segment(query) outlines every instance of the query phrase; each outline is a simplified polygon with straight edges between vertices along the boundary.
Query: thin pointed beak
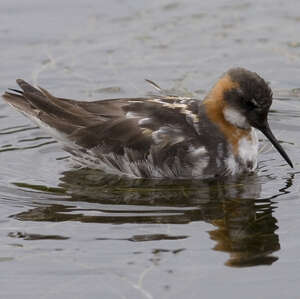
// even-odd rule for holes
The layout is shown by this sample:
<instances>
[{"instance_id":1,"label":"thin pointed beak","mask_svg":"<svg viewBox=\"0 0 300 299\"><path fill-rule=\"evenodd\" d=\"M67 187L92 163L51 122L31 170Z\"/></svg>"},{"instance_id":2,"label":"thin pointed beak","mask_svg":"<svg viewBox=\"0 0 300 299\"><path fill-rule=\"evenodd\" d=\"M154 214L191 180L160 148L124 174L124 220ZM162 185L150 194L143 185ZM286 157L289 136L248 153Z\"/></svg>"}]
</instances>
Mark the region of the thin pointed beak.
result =
<instances>
[{"instance_id":1,"label":"thin pointed beak","mask_svg":"<svg viewBox=\"0 0 300 299\"><path fill-rule=\"evenodd\" d=\"M290 159L284 150L275 137L272 132L270 128L268 123L266 121L266 125L261 128L258 129L269 139L272 144L277 150L285 160L290 166L292 169L293 167L293 165Z\"/></svg>"}]
</instances>

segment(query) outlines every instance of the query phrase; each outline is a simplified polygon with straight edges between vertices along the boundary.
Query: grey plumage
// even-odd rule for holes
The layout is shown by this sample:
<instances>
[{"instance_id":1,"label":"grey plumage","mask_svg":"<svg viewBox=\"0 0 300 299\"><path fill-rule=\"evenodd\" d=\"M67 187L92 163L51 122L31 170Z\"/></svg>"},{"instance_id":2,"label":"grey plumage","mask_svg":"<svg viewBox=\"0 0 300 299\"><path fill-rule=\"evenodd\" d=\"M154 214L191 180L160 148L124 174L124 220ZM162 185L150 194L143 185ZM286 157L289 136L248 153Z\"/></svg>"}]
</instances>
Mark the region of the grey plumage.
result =
<instances>
[{"instance_id":1,"label":"grey plumage","mask_svg":"<svg viewBox=\"0 0 300 299\"><path fill-rule=\"evenodd\" d=\"M195 176L193 166L202 162L202 166L208 165L208 157L204 146L208 144L207 140L200 141L193 115L198 117L200 101L172 96L168 97L117 99L88 102L64 99L55 97L43 88L36 89L24 81L19 79L17 82L23 91L6 92L3 97L7 102L29 117L41 126L45 125L56 131L55 137L63 142L64 148L75 156L76 160L86 165L102 168L109 172L140 177L175 177L186 178ZM198 148L204 148L198 155L192 155ZM203 170L199 167L197 176L203 175Z\"/></svg>"},{"instance_id":2,"label":"grey plumage","mask_svg":"<svg viewBox=\"0 0 300 299\"><path fill-rule=\"evenodd\" d=\"M43 88L36 88L20 79L16 80L22 90L11 89L3 95L4 100L34 121L63 143L64 149L72 154L75 160L90 167L102 169L110 173L135 177L158 178L202 178L214 176L234 175L244 172L251 172L256 168L258 145L254 127L266 135L285 160L292 166L292 162L273 135L268 125L267 118L272 99L272 93L267 83L255 73L240 68L230 70L221 78L203 101L179 96L158 95L141 98L124 98L93 101L78 101L55 97ZM157 89L161 90L158 85L148 80Z\"/></svg>"}]
</instances>

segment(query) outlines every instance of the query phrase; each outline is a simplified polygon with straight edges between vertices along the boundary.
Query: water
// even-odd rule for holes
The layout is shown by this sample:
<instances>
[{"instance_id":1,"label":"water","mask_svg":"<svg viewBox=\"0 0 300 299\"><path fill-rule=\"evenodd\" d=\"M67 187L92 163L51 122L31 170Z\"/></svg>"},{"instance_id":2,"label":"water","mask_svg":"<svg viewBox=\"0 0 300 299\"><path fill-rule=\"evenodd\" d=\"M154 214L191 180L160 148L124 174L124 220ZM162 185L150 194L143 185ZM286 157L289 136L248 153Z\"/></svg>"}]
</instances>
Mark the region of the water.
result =
<instances>
[{"instance_id":1,"label":"water","mask_svg":"<svg viewBox=\"0 0 300 299\"><path fill-rule=\"evenodd\" d=\"M85 169L73 169L66 154L54 140L0 100L0 232L1 298L197 298L216 298L222 296L229 298L299 298L300 265L298 232L300 227L299 175L300 55L299 49L300 3L296 1L282 2L278 0L253 3L244 1L127 1L41 1L36 0L22 1L2 0L0 6L1 91L15 86L14 80L19 77L46 88L56 95L84 99L141 96L152 90L143 78L152 79L164 88L170 88L202 98L219 76L230 67L242 66L256 71L269 81L273 89L275 98L270 116L271 127L293 161L296 168L290 169L261 136L262 151L257 174L227 181L150 181L122 179Z\"/></svg>"}]
</instances>

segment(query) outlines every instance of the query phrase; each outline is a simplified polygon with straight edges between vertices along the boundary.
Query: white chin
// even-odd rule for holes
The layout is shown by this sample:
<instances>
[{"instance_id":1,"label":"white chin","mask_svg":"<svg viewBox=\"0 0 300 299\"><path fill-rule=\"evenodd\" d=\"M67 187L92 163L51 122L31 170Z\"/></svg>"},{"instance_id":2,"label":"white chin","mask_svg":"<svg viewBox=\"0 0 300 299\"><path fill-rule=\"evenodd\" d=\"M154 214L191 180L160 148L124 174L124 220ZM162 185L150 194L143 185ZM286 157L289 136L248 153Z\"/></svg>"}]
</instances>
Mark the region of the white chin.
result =
<instances>
[{"instance_id":1,"label":"white chin","mask_svg":"<svg viewBox=\"0 0 300 299\"><path fill-rule=\"evenodd\" d=\"M249 129L250 127L250 126L245 116L238 111L237 109L229 107L226 107L223 112L223 113L225 120L226 120L233 125L243 129Z\"/></svg>"}]
</instances>

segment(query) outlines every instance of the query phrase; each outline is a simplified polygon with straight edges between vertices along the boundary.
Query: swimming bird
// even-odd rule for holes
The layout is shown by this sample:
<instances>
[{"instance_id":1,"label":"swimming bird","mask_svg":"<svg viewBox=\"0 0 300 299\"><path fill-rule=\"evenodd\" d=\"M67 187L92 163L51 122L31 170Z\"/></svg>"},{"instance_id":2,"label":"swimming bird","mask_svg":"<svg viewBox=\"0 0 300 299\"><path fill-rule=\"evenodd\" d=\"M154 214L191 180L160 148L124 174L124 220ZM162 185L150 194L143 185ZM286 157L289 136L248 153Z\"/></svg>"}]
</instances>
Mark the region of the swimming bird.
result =
<instances>
[{"instance_id":1,"label":"swimming bird","mask_svg":"<svg viewBox=\"0 0 300 299\"><path fill-rule=\"evenodd\" d=\"M103 170L110 173L140 178L202 178L238 175L242 173L255 171L257 166L258 144L256 130L261 131L270 141L289 165L293 167L291 160L271 132L268 122L268 114L272 101L272 92L267 82L256 73L242 68L233 68L225 73L202 101L192 98L168 95L158 95L141 98L125 98L90 101L79 101L56 97L41 87L36 88L18 78L17 83L22 90L11 89L3 94L3 98L9 104L27 116L63 144L64 149L71 154L82 165Z\"/></svg>"}]
</instances>

